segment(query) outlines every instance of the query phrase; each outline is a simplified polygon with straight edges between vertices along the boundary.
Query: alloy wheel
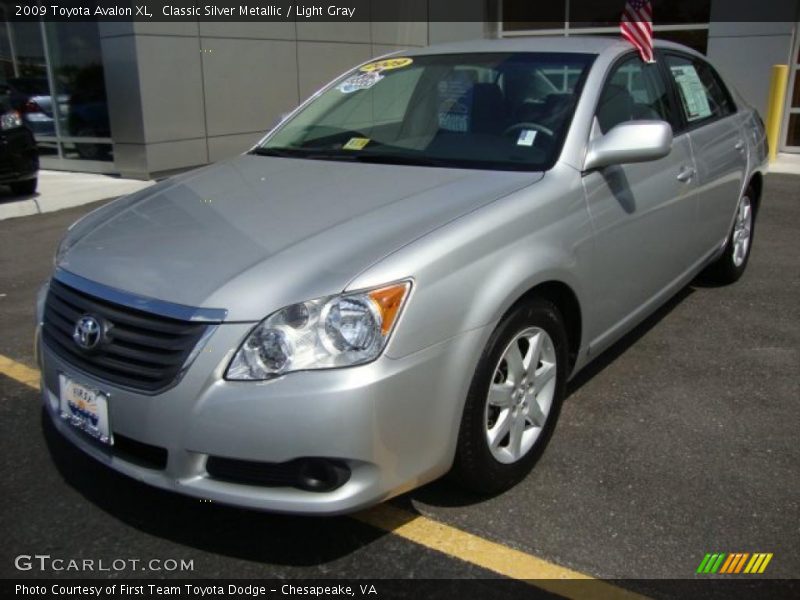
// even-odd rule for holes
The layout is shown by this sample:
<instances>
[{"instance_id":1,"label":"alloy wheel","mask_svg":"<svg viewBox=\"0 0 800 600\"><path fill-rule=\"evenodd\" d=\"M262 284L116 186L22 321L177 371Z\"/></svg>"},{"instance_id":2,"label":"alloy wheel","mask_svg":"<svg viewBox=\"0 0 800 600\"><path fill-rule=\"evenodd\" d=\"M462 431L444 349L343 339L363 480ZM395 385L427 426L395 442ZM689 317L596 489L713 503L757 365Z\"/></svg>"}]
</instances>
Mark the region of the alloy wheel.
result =
<instances>
[{"instance_id":1,"label":"alloy wheel","mask_svg":"<svg viewBox=\"0 0 800 600\"><path fill-rule=\"evenodd\" d=\"M745 261L750 246L752 227L752 208L750 200L747 196L743 196L740 201L733 230L733 250L732 259L735 266L740 267Z\"/></svg>"},{"instance_id":2,"label":"alloy wheel","mask_svg":"<svg viewBox=\"0 0 800 600\"><path fill-rule=\"evenodd\" d=\"M505 350L496 366L487 396L484 418L484 433L491 454L499 463L508 464L517 462L530 451L543 430L552 406L556 385L557 363L555 346L551 338L543 328L533 327L518 333Z\"/></svg>"}]
</instances>

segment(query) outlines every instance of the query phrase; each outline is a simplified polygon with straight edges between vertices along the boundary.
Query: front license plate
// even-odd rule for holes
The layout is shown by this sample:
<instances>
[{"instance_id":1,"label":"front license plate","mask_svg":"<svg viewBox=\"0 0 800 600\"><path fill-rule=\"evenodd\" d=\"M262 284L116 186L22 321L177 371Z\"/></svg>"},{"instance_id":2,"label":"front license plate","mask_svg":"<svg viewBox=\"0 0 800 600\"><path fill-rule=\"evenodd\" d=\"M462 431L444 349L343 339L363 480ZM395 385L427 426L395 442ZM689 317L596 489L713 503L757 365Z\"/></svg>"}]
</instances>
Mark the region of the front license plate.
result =
<instances>
[{"instance_id":1,"label":"front license plate","mask_svg":"<svg viewBox=\"0 0 800 600\"><path fill-rule=\"evenodd\" d=\"M100 391L76 382L61 373L59 377L60 389L60 409L61 417L77 428L103 443L111 445L113 441L109 424L108 409L108 395Z\"/></svg>"}]
</instances>

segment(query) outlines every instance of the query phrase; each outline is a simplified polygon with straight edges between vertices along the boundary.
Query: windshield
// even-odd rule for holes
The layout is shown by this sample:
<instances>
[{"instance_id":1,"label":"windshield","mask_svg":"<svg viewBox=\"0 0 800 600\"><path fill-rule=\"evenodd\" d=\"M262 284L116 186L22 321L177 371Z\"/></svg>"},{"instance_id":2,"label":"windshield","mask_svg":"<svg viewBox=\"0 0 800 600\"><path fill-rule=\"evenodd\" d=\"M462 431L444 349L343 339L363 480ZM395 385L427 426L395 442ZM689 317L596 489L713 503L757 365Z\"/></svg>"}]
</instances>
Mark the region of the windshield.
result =
<instances>
[{"instance_id":1,"label":"windshield","mask_svg":"<svg viewBox=\"0 0 800 600\"><path fill-rule=\"evenodd\" d=\"M347 74L271 135L253 153L327 160L342 160L470 168L529 170L548 170L556 160L573 115L582 84L595 55L584 54L526 53L483 53L471 54L394 57L369 63Z\"/></svg>"}]
</instances>

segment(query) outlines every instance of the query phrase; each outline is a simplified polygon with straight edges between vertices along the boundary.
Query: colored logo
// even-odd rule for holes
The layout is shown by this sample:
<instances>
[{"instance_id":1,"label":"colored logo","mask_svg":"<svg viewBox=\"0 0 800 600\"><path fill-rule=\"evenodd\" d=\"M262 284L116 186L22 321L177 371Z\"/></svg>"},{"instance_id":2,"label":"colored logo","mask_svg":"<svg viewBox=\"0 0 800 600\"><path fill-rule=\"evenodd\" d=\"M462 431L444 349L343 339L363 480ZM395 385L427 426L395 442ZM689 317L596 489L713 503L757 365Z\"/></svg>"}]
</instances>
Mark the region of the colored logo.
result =
<instances>
[{"instance_id":1,"label":"colored logo","mask_svg":"<svg viewBox=\"0 0 800 600\"><path fill-rule=\"evenodd\" d=\"M773 553L707 553L696 570L697 574L762 574L773 557Z\"/></svg>"}]
</instances>

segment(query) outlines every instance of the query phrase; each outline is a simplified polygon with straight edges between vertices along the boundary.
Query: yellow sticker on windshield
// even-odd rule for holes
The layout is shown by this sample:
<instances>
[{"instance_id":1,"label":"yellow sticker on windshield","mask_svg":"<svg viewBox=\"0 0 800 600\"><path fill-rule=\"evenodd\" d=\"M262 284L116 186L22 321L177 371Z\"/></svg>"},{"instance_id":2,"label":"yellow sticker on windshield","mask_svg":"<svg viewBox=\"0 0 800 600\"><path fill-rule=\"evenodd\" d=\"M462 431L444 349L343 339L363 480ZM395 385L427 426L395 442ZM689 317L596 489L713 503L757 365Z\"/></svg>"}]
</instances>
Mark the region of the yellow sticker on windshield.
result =
<instances>
[{"instance_id":1,"label":"yellow sticker on windshield","mask_svg":"<svg viewBox=\"0 0 800 600\"><path fill-rule=\"evenodd\" d=\"M370 142L370 138L353 137L341 147L346 150L361 150Z\"/></svg>"},{"instance_id":2,"label":"yellow sticker on windshield","mask_svg":"<svg viewBox=\"0 0 800 600\"><path fill-rule=\"evenodd\" d=\"M391 58L369 63L360 67L360 71L364 72L383 71L405 67L413 63L413 59L406 57L400 58Z\"/></svg>"}]
</instances>

